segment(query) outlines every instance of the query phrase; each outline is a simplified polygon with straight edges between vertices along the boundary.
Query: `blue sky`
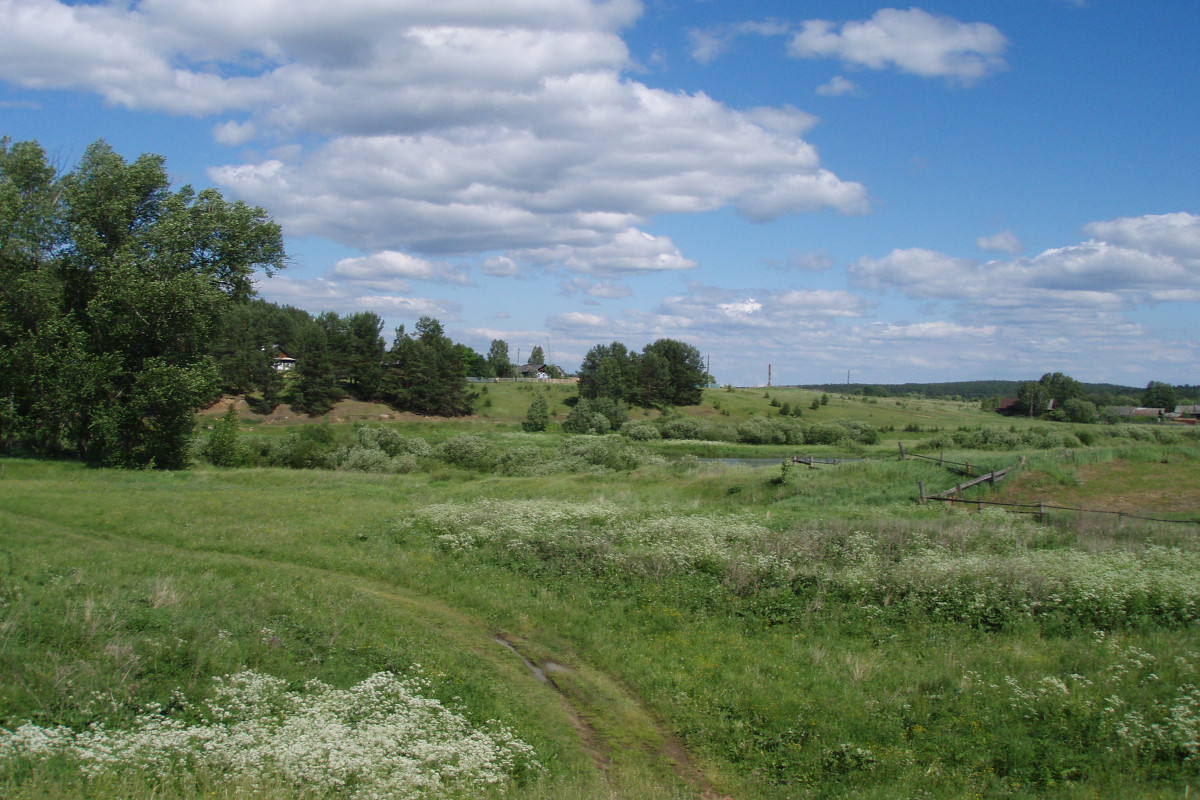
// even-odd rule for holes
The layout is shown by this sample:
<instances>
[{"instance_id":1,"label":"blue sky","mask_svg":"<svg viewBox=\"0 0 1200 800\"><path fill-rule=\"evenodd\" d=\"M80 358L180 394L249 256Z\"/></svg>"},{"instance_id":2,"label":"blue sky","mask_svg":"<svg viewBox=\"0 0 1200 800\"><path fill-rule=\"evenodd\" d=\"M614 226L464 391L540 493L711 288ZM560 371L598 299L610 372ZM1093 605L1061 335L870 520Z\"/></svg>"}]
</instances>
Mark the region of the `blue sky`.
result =
<instances>
[{"instance_id":1,"label":"blue sky","mask_svg":"<svg viewBox=\"0 0 1200 800\"><path fill-rule=\"evenodd\" d=\"M493 337L508 341L514 360L538 344L570 370L593 344L620 341L635 349L664 336L688 341L709 357L717 380L740 385L778 383L935 381L1032 378L1057 370L1088 382L1200 384L1200 3L1022 0L890 6L858 2L727 2L703 0L160 0L78 3L0 0L0 136L37 140L65 168L99 137L127 156L162 153L174 179L263 206L284 226L292 266L259 286L262 297L312 311L377 311L391 327L435 315L453 337L485 353Z\"/></svg>"}]
</instances>

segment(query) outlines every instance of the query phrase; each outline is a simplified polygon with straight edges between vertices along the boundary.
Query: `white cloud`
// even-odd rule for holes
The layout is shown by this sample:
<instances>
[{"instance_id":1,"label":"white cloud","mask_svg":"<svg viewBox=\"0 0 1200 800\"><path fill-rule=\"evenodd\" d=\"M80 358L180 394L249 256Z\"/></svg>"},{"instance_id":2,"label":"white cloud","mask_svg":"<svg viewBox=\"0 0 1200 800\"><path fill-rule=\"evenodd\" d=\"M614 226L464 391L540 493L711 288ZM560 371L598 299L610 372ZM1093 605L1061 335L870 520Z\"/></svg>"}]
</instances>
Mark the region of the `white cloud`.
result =
<instances>
[{"instance_id":1,"label":"white cloud","mask_svg":"<svg viewBox=\"0 0 1200 800\"><path fill-rule=\"evenodd\" d=\"M1024 245L1012 231L1006 230L993 235L979 237L976 243L978 248L985 251L1006 253L1012 255L1018 254L1024 250Z\"/></svg>"},{"instance_id":2,"label":"white cloud","mask_svg":"<svg viewBox=\"0 0 1200 800\"><path fill-rule=\"evenodd\" d=\"M387 250L364 257L342 259L336 263L333 273L335 278L387 289L398 281L402 284L408 280L432 281L462 285L471 285L469 278L459 269L444 263L435 263L400 252Z\"/></svg>"},{"instance_id":3,"label":"white cloud","mask_svg":"<svg viewBox=\"0 0 1200 800\"><path fill-rule=\"evenodd\" d=\"M555 330L566 330L577 331L581 329L588 331L610 331L614 327L612 321L604 316L579 312L567 312L550 317L547 321L548 327ZM608 334L600 333L602 337Z\"/></svg>"},{"instance_id":4,"label":"white cloud","mask_svg":"<svg viewBox=\"0 0 1200 800\"><path fill-rule=\"evenodd\" d=\"M599 275L612 275L646 273L690 269L697 266L696 262L685 258L669 238L664 236L657 237L635 228L629 228L595 244L585 245L557 245L550 247L537 247L514 251L513 256L519 261L560 268L575 272Z\"/></svg>"},{"instance_id":5,"label":"white cloud","mask_svg":"<svg viewBox=\"0 0 1200 800\"><path fill-rule=\"evenodd\" d=\"M267 208L292 236L321 236L359 250L412 252L423 256L541 250L529 259L594 273L681 269L694 264L671 245L665 252L631 257L627 233L661 215L734 207L755 221L826 208L857 214L867 208L865 188L823 169L814 149L800 137L816 119L791 107L737 111L704 95L663 91L623 77L631 59L619 32L643 11L639 0L409 0L353 0L333 5L312 0L155 0L72 6L54 0L8 0L0 4L0 79L31 88L68 88L98 93L112 104L177 113L227 116L213 123L213 135L220 144L280 144L269 158L212 168L208 176L231 194ZM735 32L778 36L790 26L770 21L742 24Z\"/></svg>"},{"instance_id":6,"label":"white cloud","mask_svg":"<svg viewBox=\"0 0 1200 800\"><path fill-rule=\"evenodd\" d=\"M602 299L617 299L633 296L632 289L625 285L602 281L594 283L582 277L577 277L560 284L564 295L571 296L582 294L591 297Z\"/></svg>"},{"instance_id":7,"label":"white cloud","mask_svg":"<svg viewBox=\"0 0 1200 800\"><path fill-rule=\"evenodd\" d=\"M813 20L804 22L801 29L790 38L788 53L797 58L836 57L850 65L879 70L891 67L924 77L944 77L967 85L1006 67L1003 55L1008 41L996 27L985 23L964 23L949 17L937 16L916 8L906 10L880 9L870 20L845 22L840 27L831 21Z\"/></svg>"},{"instance_id":8,"label":"white cloud","mask_svg":"<svg viewBox=\"0 0 1200 800\"><path fill-rule=\"evenodd\" d=\"M793 252L788 259L787 266L794 269L807 272L822 272L831 269L835 264L835 260L826 253L822 252Z\"/></svg>"},{"instance_id":9,"label":"white cloud","mask_svg":"<svg viewBox=\"0 0 1200 800\"><path fill-rule=\"evenodd\" d=\"M731 43L731 36L710 30L692 29L687 32L690 44L690 56L695 60L704 64L709 63L728 50Z\"/></svg>"},{"instance_id":10,"label":"white cloud","mask_svg":"<svg viewBox=\"0 0 1200 800\"><path fill-rule=\"evenodd\" d=\"M510 258L503 256L495 256L485 260L481 268L484 273L496 277L513 277L519 275L521 271L519 265Z\"/></svg>"},{"instance_id":11,"label":"white cloud","mask_svg":"<svg viewBox=\"0 0 1200 800\"><path fill-rule=\"evenodd\" d=\"M230 145L240 145L252 140L258 133L258 127L252 122L225 121L214 126L213 133L214 139L221 144Z\"/></svg>"},{"instance_id":12,"label":"white cloud","mask_svg":"<svg viewBox=\"0 0 1200 800\"><path fill-rule=\"evenodd\" d=\"M894 251L881 259L863 258L849 267L854 284L872 290L896 289L912 299L954 302L959 314L989 323L1039 325L1050 319L1056 326L1077 322L1092 330L1125 324L1122 314L1139 305L1162 302L1188 302L1200 285L1200 229L1197 218L1187 214L1132 217L1086 225L1086 232L1111 238L1117 243L1093 239L1079 244L1046 250L1031 258L978 262L917 248Z\"/></svg>"},{"instance_id":13,"label":"white cloud","mask_svg":"<svg viewBox=\"0 0 1200 800\"><path fill-rule=\"evenodd\" d=\"M1182 212L1168 214L1121 218L1109 221L1092 223L1085 227L1085 232L1098 239L1148 252L1162 254L1184 262L1191 262L1200 259L1200 216Z\"/></svg>"},{"instance_id":14,"label":"white cloud","mask_svg":"<svg viewBox=\"0 0 1200 800\"><path fill-rule=\"evenodd\" d=\"M851 214L866 210L866 192L859 183L845 182L821 167L812 147L788 131L811 125L811 117L792 109L737 113L706 97L666 93L605 74L546 81L539 102L519 126L482 120L471 126L407 135L337 137L294 164L270 161L212 169L210 177L239 196L269 208L290 231L324 236L365 250L400 249L429 253L459 253L543 246L587 248L660 214L708 211L732 203L751 219L765 221L784 214L832 207Z\"/></svg>"},{"instance_id":15,"label":"white cloud","mask_svg":"<svg viewBox=\"0 0 1200 800\"><path fill-rule=\"evenodd\" d=\"M816 91L819 95L832 97L850 95L858 92L858 87L855 83L840 75L836 75L829 82L818 87Z\"/></svg>"},{"instance_id":16,"label":"white cloud","mask_svg":"<svg viewBox=\"0 0 1200 800\"><path fill-rule=\"evenodd\" d=\"M730 303L721 303L716 306L722 313L729 317L740 316L747 316L762 310L762 304L752 298L747 298L746 300Z\"/></svg>"}]
</instances>

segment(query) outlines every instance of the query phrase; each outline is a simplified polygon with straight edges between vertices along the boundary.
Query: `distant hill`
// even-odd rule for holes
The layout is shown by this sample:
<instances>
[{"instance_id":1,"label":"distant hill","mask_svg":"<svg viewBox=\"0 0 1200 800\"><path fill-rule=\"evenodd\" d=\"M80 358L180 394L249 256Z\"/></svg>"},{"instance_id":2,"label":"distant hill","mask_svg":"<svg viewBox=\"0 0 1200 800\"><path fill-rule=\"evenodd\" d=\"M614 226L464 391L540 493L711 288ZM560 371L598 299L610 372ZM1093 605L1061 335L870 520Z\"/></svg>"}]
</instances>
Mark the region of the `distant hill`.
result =
<instances>
[{"instance_id":1,"label":"distant hill","mask_svg":"<svg viewBox=\"0 0 1200 800\"><path fill-rule=\"evenodd\" d=\"M930 398L961 398L965 400L979 400L997 397L1015 397L1022 381L981 380L935 383L872 384L850 383L803 385L797 388L828 392L882 396L896 396L917 395ZM1132 387L1109 384L1095 384L1083 383L1089 395L1104 398L1139 397L1145 387Z\"/></svg>"}]
</instances>

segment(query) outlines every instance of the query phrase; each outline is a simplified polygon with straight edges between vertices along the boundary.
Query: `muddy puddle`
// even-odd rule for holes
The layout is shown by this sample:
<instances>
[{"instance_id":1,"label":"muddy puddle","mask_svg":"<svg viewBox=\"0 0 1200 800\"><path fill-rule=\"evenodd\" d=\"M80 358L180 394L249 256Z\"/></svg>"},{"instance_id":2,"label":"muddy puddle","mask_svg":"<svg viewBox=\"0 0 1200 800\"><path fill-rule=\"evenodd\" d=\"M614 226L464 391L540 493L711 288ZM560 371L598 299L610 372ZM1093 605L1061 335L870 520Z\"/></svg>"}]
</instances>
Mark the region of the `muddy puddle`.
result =
<instances>
[{"instance_id":1,"label":"muddy puddle","mask_svg":"<svg viewBox=\"0 0 1200 800\"><path fill-rule=\"evenodd\" d=\"M501 636L497 636L492 639L519 657L525 666L538 681L549 684L552 682L546 673L563 672L569 672L570 668L553 661L547 661L539 665L533 663L510 642Z\"/></svg>"}]
</instances>

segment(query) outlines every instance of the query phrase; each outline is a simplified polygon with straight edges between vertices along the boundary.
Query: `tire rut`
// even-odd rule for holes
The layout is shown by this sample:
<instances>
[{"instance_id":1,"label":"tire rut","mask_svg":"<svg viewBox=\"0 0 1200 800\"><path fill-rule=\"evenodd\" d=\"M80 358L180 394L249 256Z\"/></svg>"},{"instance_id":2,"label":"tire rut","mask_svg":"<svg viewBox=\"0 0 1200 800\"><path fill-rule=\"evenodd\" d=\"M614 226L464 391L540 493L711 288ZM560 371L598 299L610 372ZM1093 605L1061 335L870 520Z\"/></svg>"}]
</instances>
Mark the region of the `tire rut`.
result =
<instances>
[{"instance_id":1,"label":"tire rut","mask_svg":"<svg viewBox=\"0 0 1200 800\"><path fill-rule=\"evenodd\" d=\"M473 631L471 648L478 653L489 639L522 660L524 666L536 680L554 691L562 708L578 735L580 749L592 762L602 778L608 782L618 755L616 743L607 740L605 726L592 721L605 718L607 709L584 696L591 690L616 698L621 706L630 709L635 722L653 732L636 746L656 764L669 766L672 774L703 800L733 800L730 796L717 791L681 742L630 692L611 676L595 670L572 655L551 660L532 656L533 645L522 638L496 630L452 606L383 581L291 561L208 548L185 547L106 531L84 531L35 516L0 509L0 514L13 519L34 522L59 534L100 542L122 541L146 549L219 558L234 563L287 569L312 576L319 576L372 596L437 618L454 621L459 629Z\"/></svg>"}]
</instances>

